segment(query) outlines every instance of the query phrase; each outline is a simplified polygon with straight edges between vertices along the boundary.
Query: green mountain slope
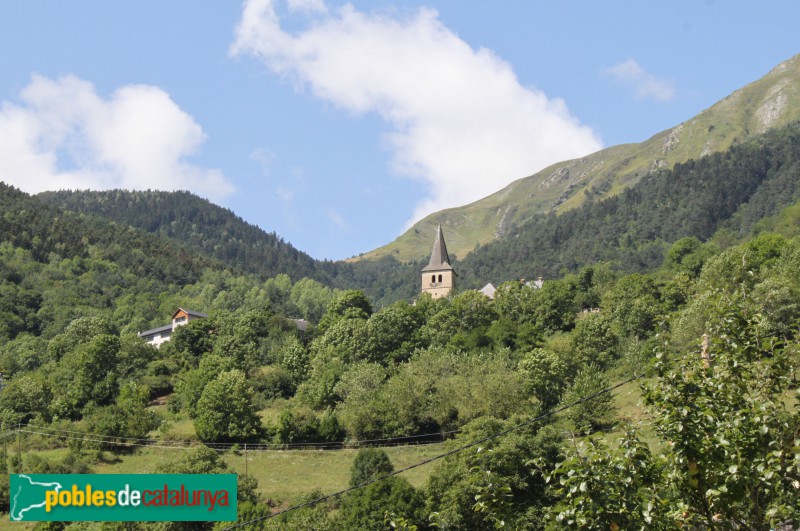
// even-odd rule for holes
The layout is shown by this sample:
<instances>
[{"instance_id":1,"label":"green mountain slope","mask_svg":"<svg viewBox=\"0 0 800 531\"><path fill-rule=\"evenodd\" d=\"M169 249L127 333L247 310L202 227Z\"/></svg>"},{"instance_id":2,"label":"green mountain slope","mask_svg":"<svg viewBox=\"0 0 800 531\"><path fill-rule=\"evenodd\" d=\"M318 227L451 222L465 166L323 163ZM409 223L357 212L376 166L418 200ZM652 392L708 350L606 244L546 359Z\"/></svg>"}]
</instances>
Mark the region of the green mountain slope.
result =
<instances>
[{"instance_id":1,"label":"green mountain slope","mask_svg":"<svg viewBox=\"0 0 800 531\"><path fill-rule=\"evenodd\" d=\"M318 261L298 250L274 233L268 233L237 216L231 211L188 192L136 191L112 190L108 191L72 191L44 192L36 196L43 201L66 210L108 219L177 241L202 254L246 271L268 277L283 273L289 274L295 281L305 277L328 280L320 269Z\"/></svg>"},{"instance_id":2,"label":"green mountain slope","mask_svg":"<svg viewBox=\"0 0 800 531\"><path fill-rule=\"evenodd\" d=\"M429 252L430 243L438 224L445 228L449 250L462 258L477 246L499 239L538 214L562 213L581 205L588 197L595 200L618 194L656 169L671 168L677 163L704 157L712 153L724 151L752 136L800 119L800 54L777 66L764 77L740 89L690 120L657 134L644 142L614 146L582 158L555 164L531 176L520 179L494 194L471 204L434 213L419 222L394 241L360 257L370 259L390 255L402 261L420 258Z\"/></svg>"},{"instance_id":3,"label":"green mountain slope","mask_svg":"<svg viewBox=\"0 0 800 531\"><path fill-rule=\"evenodd\" d=\"M245 221L231 211L188 192L169 192L112 190L108 191L66 191L41 193L32 198L48 205L97 220L112 221L116 224L159 236L162 241L174 241L177 247L186 248L216 263L223 263L235 271L257 275L264 279L286 273L295 282L306 277L335 288L364 290L377 305L387 304L401 298L410 299L417 295L418 269L415 264L402 264L391 257L354 264L316 260L279 237Z\"/></svg>"},{"instance_id":4,"label":"green mountain slope","mask_svg":"<svg viewBox=\"0 0 800 531\"><path fill-rule=\"evenodd\" d=\"M505 238L481 247L464 259L458 267L463 286L477 287L491 281L495 283L516 278L542 275L551 278L600 262L611 262L616 269L628 272L643 272L655 270L663 263L665 252L671 243L688 236L704 241L722 230L729 244L759 231L785 225L787 219L793 219L791 206L800 196L800 123L795 123L754 138L720 153L678 164L673 169L652 172L635 185L616 195L600 201L587 201L580 207L560 215L537 215Z\"/></svg>"}]
</instances>

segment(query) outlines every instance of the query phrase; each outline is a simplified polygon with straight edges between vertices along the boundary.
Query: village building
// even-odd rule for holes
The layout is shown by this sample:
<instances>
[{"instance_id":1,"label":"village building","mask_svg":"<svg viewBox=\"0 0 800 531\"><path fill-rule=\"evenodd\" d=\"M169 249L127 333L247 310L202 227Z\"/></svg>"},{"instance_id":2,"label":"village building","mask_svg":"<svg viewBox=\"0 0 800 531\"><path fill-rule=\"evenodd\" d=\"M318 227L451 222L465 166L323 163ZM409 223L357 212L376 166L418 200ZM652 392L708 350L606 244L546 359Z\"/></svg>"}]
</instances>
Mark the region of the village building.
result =
<instances>
[{"instance_id":1,"label":"village building","mask_svg":"<svg viewBox=\"0 0 800 531\"><path fill-rule=\"evenodd\" d=\"M441 225L439 224L429 263L421 270L422 282L422 293L428 293L435 299L446 297L456 286L456 280L457 274L451 265Z\"/></svg>"},{"instance_id":2,"label":"village building","mask_svg":"<svg viewBox=\"0 0 800 531\"><path fill-rule=\"evenodd\" d=\"M437 230L429 262L421 271L421 293L429 293L435 299L448 296L456 287L456 280L457 274L451 265L441 224ZM534 281L527 281L523 278L518 281L525 286L532 289L541 289L544 282L543 277L539 277ZM488 283L478 291L490 299L494 299L497 288L492 283Z\"/></svg>"},{"instance_id":3,"label":"village building","mask_svg":"<svg viewBox=\"0 0 800 531\"><path fill-rule=\"evenodd\" d=\"M185 325L191 320L208 317L208 315L200 312L179 308L173 313L171 324L166 325L139 333L138 336L143 338L146 342L158 348L163 343L170 340L172 334L177 327Z\"/></svg>"},{"instance_id":4,"label":"village building","mask_svg":"<svg viewBox=\"0 0 800 531\"><path fill-rule=\"evenodd\" d=\"M166 325L139 333L138 336L143 338L149 344L158 348L161 344L170 340L173 332L180 326L188 324L188 322L196 319L207 318L207 314L195 311L178 308L172 316L172 320L171 324ZM291 319L298 331L302 333L306 333L309 323L304 319Z\"/></svg>"},{"instance_id":5,"label":"village building","mask_svg":"<svg viewBox=\"0 0 800 531\"><path fill-rule=\"evenodd\" d=\"M495 296L496 291L496 287L491 283L487 283L481 290L478 291L491 300L493 300Z\"/></svg>"}]
</instances>

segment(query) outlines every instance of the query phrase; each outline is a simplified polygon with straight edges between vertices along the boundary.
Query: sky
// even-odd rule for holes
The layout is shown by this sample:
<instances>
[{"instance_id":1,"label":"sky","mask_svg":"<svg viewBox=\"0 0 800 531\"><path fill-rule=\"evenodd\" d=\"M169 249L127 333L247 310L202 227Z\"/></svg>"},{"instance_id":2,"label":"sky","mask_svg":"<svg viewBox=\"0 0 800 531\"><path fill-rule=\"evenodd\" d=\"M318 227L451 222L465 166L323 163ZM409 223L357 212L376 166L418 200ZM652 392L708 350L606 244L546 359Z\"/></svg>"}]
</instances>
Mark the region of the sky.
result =
<instances>
[{"instance_id":1,"label":"sky","mask_svg":"<svg viewBox=\"0 0 800 531\"><path fill-rule=\"evenodd\" d=\"M778 0L772 2L691 0L606 2L506 0L499 2L441 0L419 1L249 0L242 2L210 0L26 1L0 1L0 180L31 193L61 189L189 190L278 235L317 259L343 259L385 245L426 214L475 201L551 164L621 143L638 142L688 119L800 52L800 1Z\"/></svg>"}]
</instances>

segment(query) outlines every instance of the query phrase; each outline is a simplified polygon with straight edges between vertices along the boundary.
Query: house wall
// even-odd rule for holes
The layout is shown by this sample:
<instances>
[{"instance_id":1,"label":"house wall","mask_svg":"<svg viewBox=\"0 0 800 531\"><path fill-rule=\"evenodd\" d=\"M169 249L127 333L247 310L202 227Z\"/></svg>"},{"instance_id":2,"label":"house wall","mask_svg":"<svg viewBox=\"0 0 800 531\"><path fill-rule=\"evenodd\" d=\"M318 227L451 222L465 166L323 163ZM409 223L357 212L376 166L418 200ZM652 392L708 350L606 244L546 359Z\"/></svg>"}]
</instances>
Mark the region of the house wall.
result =
<instances>
[{"instance_id":1,"label":"house wall","mask_svg":"<svg viewBox=\"0 0 800 531\"><path fill-rule=\"evenodd\" d=\"M143 336L143 338L147 343L152 345L158 348L161 344L166 342L170 340L171 334L171 330L166 331L150 336Z\"/></svg>"}]
</instances>

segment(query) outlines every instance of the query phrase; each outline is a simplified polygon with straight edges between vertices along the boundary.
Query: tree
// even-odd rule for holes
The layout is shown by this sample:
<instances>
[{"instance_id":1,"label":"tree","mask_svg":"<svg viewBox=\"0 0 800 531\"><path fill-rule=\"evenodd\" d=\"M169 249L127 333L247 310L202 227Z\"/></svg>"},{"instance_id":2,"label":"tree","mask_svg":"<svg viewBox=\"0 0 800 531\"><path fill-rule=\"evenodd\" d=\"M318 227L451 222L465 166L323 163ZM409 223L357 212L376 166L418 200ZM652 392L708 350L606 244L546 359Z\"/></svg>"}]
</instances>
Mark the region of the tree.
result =
<instances>
[{"instance_id":1,"label":"tree","mask_svg":"<svg viewBox=\"0 0 800 531\"><path fill-rule=\"evenodd\" d=\"M190 370L183 374L177 385L177 391L182 406L188 413L191 418L195 418L197 414L197 409L200 399L207 384L223 372L232 370L235 365L232 359L213 354L203 356L197 369Z\"/></svg>"},{"instance_id":2,"label":"tree","mask_svg":"<svg viewBox=\"0 0 800 531\"><path fill-rule=\"evenodd\" d=\"M149 400L149 389L145 386L132 381L122 386L115 404L99 409L87 419L89 433L97 434L110 438L144 438L152 430L158 426L158 418L154 412L148 410ZM101 444L105 446L115 446L114 442L110 440Z\"/></svg>"},{"instance_id":3,"label":"tree","mask_svg":"<svg viewBox=\"0 0 800 531\"><path fill-rule=\"evenodd\" d=\"M604 314L591 314L578 321L572 333L572 341L576 358L580 366L594 364L605 371L617 357L618 338L612 329L612 322Z\"/></svg>"},{"instance_id":4,"label":"tree","mask_svg":"<svg viewBox=\"0 0 800 531\"><path fill-rule=\"evenodd\" d=\"M531 395L537 399L545 410L549 410L559 403L565 384L568 368L558 355L545 349L538 348L528 352L518 365L518 370L523 376L526 388Z\"/></svg>"},{"instance_id":5,"label":"tree","mask_svg":"<svg viewBox=\"0 0 800 531\"><path fill-rule=\"evenodd\" d=\"M678 492L685 525L712 529L745 525L753 529L775 528L780 522L797 521L800 516L800 450L797 435L800 431L800 409L786 406L786 391L792 383L792 364L797 362L798 343L794 340L788 344L774 336L764 335L760 325L761 317L738 295L723 296L714 312L708 332L710 339L705 357L701 357L696 350L678 357L671 364L661 350L656 368L659 378L651 385L645 386L645 401L653 413L655 427L663 440L670 441L666 455L667 475L670 487Z\"/></svg>"},{"instance_id":6,"label":"tree","mask_svg":"<svg viewBox=\"0 0 800 531\"><path fill-rule=\"evenodd\" d=\"M49 405L52 398L50 385L43 375L39 373L28 373L16 376L9 381L0 394L0 429L7 430L13 428L19 423L26 423L38 416L49 421Z\"/></svg>"},{"instance_id":7,"label":"tree","mask_svg":"<svg viewBox=\"0 0 800 531\"><path fill-rule=\"evenodd\" d=\"M352 319L352 318L367 319L373 312L372 306L368 298L362 291L356 290L348 290L336 293L328 305L326 313L320 321L319 326L320 330L324 330L336 322L343 318Z\"/></svg>"},{"instance_id":8,"label":"tree","mask_svg":"<svg viewBox=\"0 0 800 531\"><path fill-rule=\"evenodd\" d=\"M711 249L703 246L697 238L693 237L685 237L676 241L667 253L667 262L670 267L674 269L688 274L692 279L696 279L699 275L705 263L713 253Z\"/></svg>"},{"instance_id":9,"label":"tree","mask_svg":"<svg viewBox=\"0 0 800 531\"><path fill-rule=\"evenodd\" d=\"M614 411L613 398L610 392L591 397L609 386L608 379L600 369L593 365L588 365L579 371L572 384L563 395L562 403L566 405L586 399L586 400L576 404L566 411L566 415L574 424L577 430L581 431L594 430L605 426L613 419Z\"/></svg>"},{"instance_id":10,"label":"tree","mask_svg":"<svg viewBox=\"0 0 800 531\"><path fill-rule=\"evenodd\" d=\"M390 473L394 471L394 467L388 455L384 450L376 448L363 448L358 451L351 467L351 473L350 486L353 487L370 480Z\"/></svg>"},{"instance_id":11,"label":"tree","mask_svg":"<svg viewBox=\"0 0 800 531\"><path fill-rule=\"evenodd\" d=\"M423 346L419 331L423 323L422 315L415 308L403 300L373 314L367 322L368 346L368 359L385 364L402 362L409 359L415 348Z\"/></svg>"},{"instance_id":12,"label":"tree","mask_svg":"<svg viewBox=\"0 0 800 531\"><path fill-rule=\"evenodd\" d=\"M118 384L116 370L117 355L120 347L119 337L112 335L96 335L88 343L84 343L65 353L52 375L54 394L51 409L54 417L77 419L81 409L90 402L100 406L111 404L118 393Z\"/></svg>"},{"instance_id":13,"label":"tree","mask_svg":"<svg viewBox=\"0 0 800 531\"><path fill-rule=\"evenodd\" d=\"M310 371L310 361L308 352L304 346L297 339L292 338L288 343L284 345L281 358L281 363L289 373L294 387L298 387L301 383L307 379Z\"/></svg>"},{"instance_id":14,"label":"tree","mask_svg":"<svg viewBox=\"0 0 800 531\"><path fill-rule=\"evenodd\" d=\"M233 370L221 373L218 377L207 384L197 405L197 416L195 422L195 429L199 438L206 442L244 442L256 439L263 433L261 422L252 404L253 394L252 389L247 386L245 376L241 371Z\"/></svg>"},{"instance_id":15,"label":"tree","mask_svg":"<svg viewBox=\"0 0 800 531\"><path fill-rule=\"evenodd\" d=\"M342 529L377 529L384 528L387 514L400 515L407 523L422 525L425 521L423 514L424 500L421 494L415 490L404 477L390 477L357 490L350 493L342 500L341 510L336 519Z\"/></svg>"},{"instance_id":16,"label":"tree","mask_svg":"<svg viewBox=\"0 0 800 531\"><path fill-rule=\"evenodd\" d=\"M402 477L390 477L360 488L347 495L342 502L342 510L339 516L339 521L345 529L376 529L382 527L388 514L399 515L408 523L422 523L423 497ZM361 448L355 458L351 470L350 486L355 487L366 482L393 472L394 466L384 450L373 448Z\"/></svg>"},{"instance_id":17,"label":"tree","mask_svg":"<svg viewBox=\"0 0 800 531\"><path fill-rule=\"evenodd\" d=\"M305 319L315 323L319 322L333 296L332 290L328 287L314 280L308 278L304 278L295 283L291 290L290 299L299 310Z\"/></svg>"},{"instance_id":18,"label":"tree","mask_svg":"<svg viewBox=\"0 0 800 531\"><path fill-rule=\"evenodd\" d=\"M575 325L575 315L578 309L575 302L576 289L573 284L564 280L546 281L536 293L536 301L535 318L538 325L541 329L550 331L569 330Z\"/></svg>"},{"instance_id":19,"label":"tree","mask_svg":"<svg viewBox=\"0 0 800 531\"><path fill-rule=\"evenodd\" d=\"M298 387L296 395L298 401L315 409L321 409L334 406L339 398L335 391L336 385L346 370L345 364L332 348L327 348L321 352L318 352L313 361L309 377Z\"/></svg>"},{"instance_id":20,"label":"tree","mask_svg":"<svg viewBox=\"0 0 800 531\"><path fill-rule=\"evenodd\" d=\"M435 513L437 526L447 529L490 529L501 519L509 529L536 529L541 523L544 509L553 502L546 490L546 477L556 462L561 444L561 437L555 427L532 424L499 437L492 438L473 448L454 454L440 462L432 472L427 485L427 508L430 513ZM506 422L489 416L485 416L464 426L454 440L448 443L449 447L456 447L494 435L522 421L520 417Z\"/></svg>"},{"instance_id":21,"label":"tree","mask_svg":"<svg viewBox=\"0 0 800 531\"><path fill-rule=\"evenodd\" d=\"M535 321L536 313L536 291L519 281L510 281L501 284L497 289L495 293L495 307L500 316L508 318L519 324Z\"/></svg>"},{"instance_id":22,"label":"tree","mask_svg":"<svg viewBox=\"0 0 800 531\"><path fill-rule=\"evenodd\" d=\"M324 335L314 340L312 349L316 352L327 350L347 363L367 358L369 353L367 321L361 318L342 318L327 326Z\"/></svg>"},{"instance_id":23,"label":"tree","mask_svg":"<svg viewBox=\"0 0 800 531\"><path fill-rule=\"evenodd\" d=\"M603 439L592 437L578 443L573 447L567 446L565 458L546 479L558 500L549 511L549 521L556 528L605 529L667 529L676 526L670 515L673 501L664 487L663 470L657 459L653 457L647 445L637 438L635 431L628 429L613 451Z\"/></svg>"},{"instance_id":24,"label":"tree","mask_svg":"<svg viewBox=\"0 0 800 531\"><path fill-rule=\"evenodd\" d=\"M95 317L82 317L74 320L67 326L63 333L53 338L48 345L48 351L51 358L57 361L61 359L67 352L74 350L77 346L88 342L97 336L102 335L118 335L118 331L111 321L105 318Z\"/></svg>"},{"instance_id":25,"label":"tree","mask_svg":"<svg viewBox=\"0 0 800 531\"><path fill-rule=\"evenodd\" d=\"M280 414L275 429L275 438L276 442L285 444L290 443L315 442L319 439L319 432L320 424L319 420L313 411L307 407L285 408Z\"/></svg>"},{"instance_id":26,"label":"tree","mask_svg":"<svg viewBox=\"0 0 800 531\"><path fill-rule=\"evenodd\" d=\"M638 274L631 274L620 279L604 300L603 308L609 311L620 336L624 338L646 339L653 331L657 323L657 318L662 312L662 308L659 291L652 278Z\"/></svg>"},{"instance_id":27,"label":"tree","mask_svg":"<svg viewBox=\"0 0 800 531\"><path fill-rule=\"evenodd\" d=\"M210 333L216 328L216 320L213 315L208 318L196 319L188 322L186 325L178 327L172 334L170 339L169 346L177 352L182 352L190 355L196 364L202 355L212 351L213 347L213 341Z\"/></svg>"},{"instance_id":28,"label":"tree","mask_svg":"<svg viewBox=\"0 0 800 531\"><path fill-rule=\"evenodd\" d=\"M132 334L127 334L120 337L120 347L117 357L117 365L120 378L124 378L128 379L141 377L145 371L148 364L157 358L158 350L152 346L147 344L142 338Z\"/></svg>"},{"instance_id":29,"label":"tree","mask_svg":"<svg viewBox=\"0 0 800 531\"><path fill-rule=\"evenodd\" d=\"M431 344L437 346L444 346L456 339L462 339L464 335L473 334L485 335L486 330L496 318L497 314L490 300L478 291L470 290L460 293L452 298L448 306L443 308L429 319L422 332L424 337L428 338Z\"/></svg>"}]
</instances>

